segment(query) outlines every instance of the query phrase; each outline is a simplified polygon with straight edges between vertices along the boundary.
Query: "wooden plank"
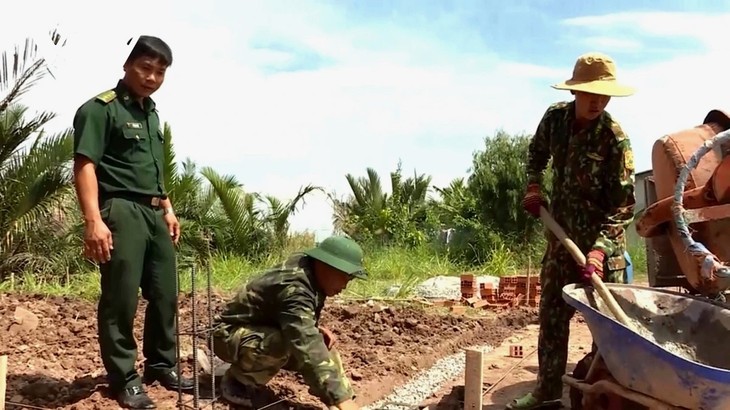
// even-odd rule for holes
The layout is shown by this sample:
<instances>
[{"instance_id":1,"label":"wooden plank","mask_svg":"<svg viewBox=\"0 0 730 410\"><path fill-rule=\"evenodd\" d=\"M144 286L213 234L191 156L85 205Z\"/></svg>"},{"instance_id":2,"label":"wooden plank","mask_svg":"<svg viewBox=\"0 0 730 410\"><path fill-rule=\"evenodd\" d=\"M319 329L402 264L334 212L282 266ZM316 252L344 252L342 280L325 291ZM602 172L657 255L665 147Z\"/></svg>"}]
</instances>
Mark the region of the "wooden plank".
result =
<instances>
[{"instance_id":1,"label":"wooden plank","mask_svg":"<svg viewBox=\"0 0 730 410\"><path fill-rule=\"evenodd\" d=\"M7 368L7 356L0 356L0 410L5 410L6 396L6 390Z\"/></svg>"},{"instance_id":2,"label":"wooden plank","mask_svg":"<svg viewBox=\"0 0 730 410\"><path fill-rule=\"evenodd\" d=\"M483 402L482 398L483 378L483 352L478 350L469 349L465 351L465 382L464 405L464 410L482 410Z\"/></svg>"}]
</instances>

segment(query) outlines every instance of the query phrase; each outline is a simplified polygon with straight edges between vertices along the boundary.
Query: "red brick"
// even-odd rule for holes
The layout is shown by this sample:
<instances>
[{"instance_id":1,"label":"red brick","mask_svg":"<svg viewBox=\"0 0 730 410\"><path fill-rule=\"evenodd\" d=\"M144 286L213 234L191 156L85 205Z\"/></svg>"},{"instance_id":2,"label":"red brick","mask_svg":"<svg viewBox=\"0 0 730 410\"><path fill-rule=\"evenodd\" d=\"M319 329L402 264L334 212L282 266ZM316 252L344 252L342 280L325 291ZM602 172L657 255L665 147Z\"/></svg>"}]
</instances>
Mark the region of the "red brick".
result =
<instances>
[{"instance_id":1,"label":"red brick","mask_svg":"<svg viewBox=\"0 0 730 410\"><path fill-rule=\"evenodd\" d=\"M465 313L466 311L466 306L451 306L450 309L451 312L456 315L460 315Z\"/></svg>"},{"instance_id":2,"label":"red brick","mask_svg":"<svg viewBox=\"0 0 730 410\"><path fill-rule=\"evenodd\" d=\"M489 303L487 300L481 300L472 305L473 308L477 309L481 308L486 307L490 304Z\"/></svg>"}]
</instances>

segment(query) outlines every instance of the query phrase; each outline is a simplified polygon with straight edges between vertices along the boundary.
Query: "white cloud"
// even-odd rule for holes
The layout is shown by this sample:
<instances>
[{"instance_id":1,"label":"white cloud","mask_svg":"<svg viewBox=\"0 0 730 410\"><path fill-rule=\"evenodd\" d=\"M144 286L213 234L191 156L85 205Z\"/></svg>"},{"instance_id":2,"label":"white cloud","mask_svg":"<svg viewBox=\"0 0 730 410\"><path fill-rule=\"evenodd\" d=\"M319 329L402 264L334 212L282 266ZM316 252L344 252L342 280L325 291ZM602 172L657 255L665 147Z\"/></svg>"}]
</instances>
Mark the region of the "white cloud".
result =
<instances>
[{"instance_id":1,"label":"white cloud","mask_svg":"<svg viewBox=\"0 0 730 410\"><path fill-rule=\"evenodd\" d=\"M116 84L127 49L122 43L132 34L157 34L170 43L175 60L164 86L156 96L162 119L171 122L178 155L235 175L249 189L289 198L302 185L312 183L347 194L346 173L363 175L367 166L377 169L385 180L401 158L406 174L416 170L433 175L434 184L443 185L467 171L473 150L481 148L483 137L499 129L532 132L548 104L571 96L551 89L549 85L569 78L574 60L552 68L531 58L528 63L501 60L482 46L468 30L458 36L460 42L381 22L355 24L332 8L308 3L306 10L294 3L246 2L203 6L190 2L129 2L112 13L101 11L102 6L87 0L65 3L26 0L10 6L9 15L21 15L24 9L44 10L48 18L32 20L41 31L57 18L74 31L58 81L47 81L24 101L34 108L46 108L60 113L54 126L69 127L75 110L83 101ZM624 70L618 60L621 78L639 88L637 96L613 100L609 108L633 139L639 171L650 167L651 143L663 134L697 124L710 109L723 107L728 95L714 27L728 16L693 16L690 24L669 26L708 45L707 54L681 57ZM613 24L635 27L641 35L662 35L666 23L678 21L676 15L635 13L574 19L565 22L582 29L595 28L600 32L585 35L597 48L635 48L642 43L642 37L617 36ZM293 229L316 229L321 237L330 230L331 209L324 196L317 194L293 220ZM262 67L294 64L311 55L321 57L325 64L315 69L291 72L265 71ZM11 20L0 28L0 39L18 43L31 22ZM432 24L454 24L455 13ZM266 45L287 45L267 50Z\"/></svg>"},{"instance_id":2,"label":"white cloud","mask_svg":"<svg viewBox=\"0 0 730 410\"><path fill-rule=\"evenodd\" d=\"M618 51L623 53L628 52L637 52L643 49L644 47L641 42L629 39L622 39L604 36L590 36L585 38L581 41L590 49L602 50L604 52Z\"/></svg>"}]
</instances>

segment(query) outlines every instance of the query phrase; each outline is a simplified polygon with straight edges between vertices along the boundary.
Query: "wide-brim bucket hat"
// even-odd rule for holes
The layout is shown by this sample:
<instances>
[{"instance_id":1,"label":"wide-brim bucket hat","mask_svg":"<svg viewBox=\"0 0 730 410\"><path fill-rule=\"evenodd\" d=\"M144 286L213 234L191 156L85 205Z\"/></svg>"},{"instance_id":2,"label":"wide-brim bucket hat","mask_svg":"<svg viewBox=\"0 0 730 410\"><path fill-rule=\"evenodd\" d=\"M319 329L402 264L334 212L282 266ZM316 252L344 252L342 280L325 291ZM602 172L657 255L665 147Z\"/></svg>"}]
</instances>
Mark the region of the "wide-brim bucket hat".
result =
<instances>
[{"instance_id":1,"label":"wide-brim bucket hat","mask_svg":"<svg viewBox=\"0 0 730 410\"><path fill-rule=\"evenodd\" d=\"M579 56L574 67L572 78L561 83L553 85L551 87L560 90L566 90L579 91L596 94L614 97L623 97L635 94L635 88L619 82L616 73L616 65L613 59L609 56L605 54L597 52L591 52Z\"/></svg>"},{"instance_id":2,"label":"wide-brim bucket hat","mask_svg":"<svg viewBox=\"0 0 730 410\"><path fill-rule=\"evenodd\" d=\"M362 248L352 239L342 236L333 236L327 238L315 247L304 251L303 253L328 265L346 274L351 277L362 279L366 279L368 275L366 270L363 265L363 260L364 254Z\"/></svg>"}]
</instances>

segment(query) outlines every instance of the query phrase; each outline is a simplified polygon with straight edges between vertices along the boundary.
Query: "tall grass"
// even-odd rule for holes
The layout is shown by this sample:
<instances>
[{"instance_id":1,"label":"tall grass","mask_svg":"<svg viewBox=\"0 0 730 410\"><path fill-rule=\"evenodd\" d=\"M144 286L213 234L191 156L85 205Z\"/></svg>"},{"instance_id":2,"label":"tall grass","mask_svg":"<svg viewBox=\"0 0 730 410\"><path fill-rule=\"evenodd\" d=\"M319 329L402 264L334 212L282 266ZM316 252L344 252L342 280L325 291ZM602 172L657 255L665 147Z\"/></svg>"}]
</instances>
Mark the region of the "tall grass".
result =
<instances>
[{"instance_id":1,"label":"tall grass","mask_svg":"<svg viewBox=\"0 0 730 410\"><path fill-rule=\"evenodd\" d=\"M415 286L428 278L441 275L452 276L467 272L483 275L505 276L524 273L529 267L533 275L539 275L540 265L543 248L538 246L519 250L512 249L503 243L492 247L489 259L479 266L466 266L455 263L427 246L411 249L396 247L365 247L365 263L370 279L352 281L344 293L345 297L358 298L391 296L401 298L410 296ZM291 241L283 251L269 255L254 262L236 255L220 254L213 256L209 267L196 267L196 290L201 291L207 287L207 275L210 270L212 286L218 291L230 292L245 284L251 277L279 263L291 252L304 249L314 245L313 237L298 237ZM72 277L67 281L64 276L54 280L41 280L29 273L18 276L15 291L52 295L77 297L89 300L95 300L99 294L99 270L92 270ZM646 276L646 252L642 241L631 241L629 249L634 267L634 280L640 280ZM178 272L181 292L191 291L191 269L181 265ZM10 283L0 283L0 292L10 292Z\"/></svg>"}]
</instances>

